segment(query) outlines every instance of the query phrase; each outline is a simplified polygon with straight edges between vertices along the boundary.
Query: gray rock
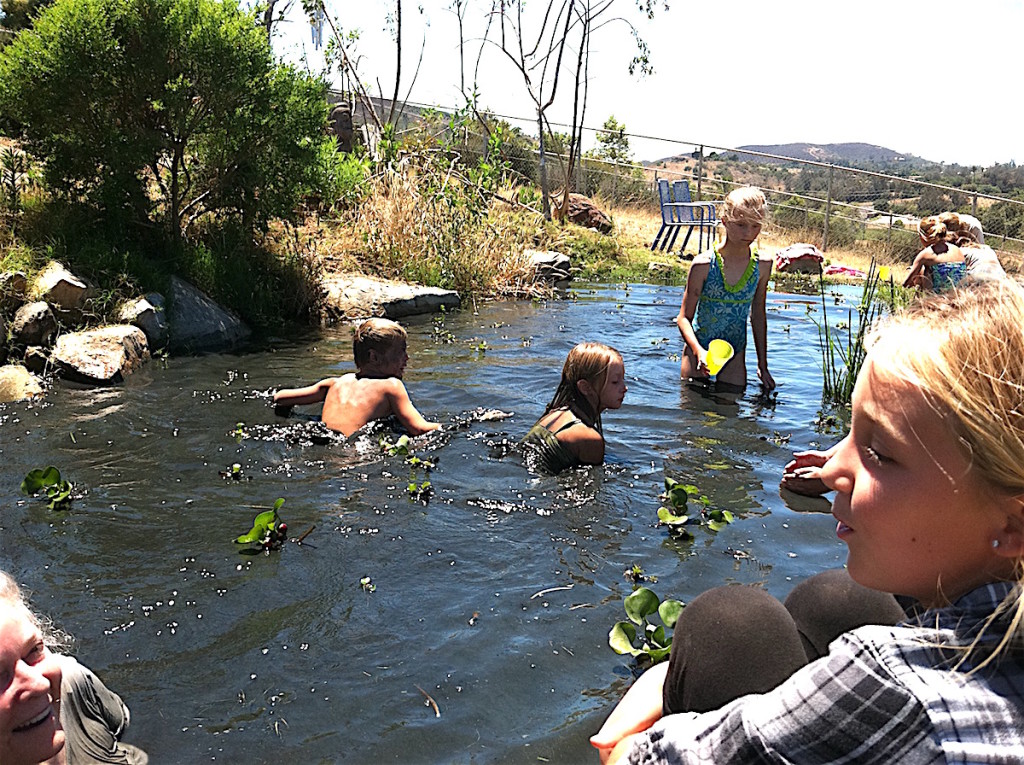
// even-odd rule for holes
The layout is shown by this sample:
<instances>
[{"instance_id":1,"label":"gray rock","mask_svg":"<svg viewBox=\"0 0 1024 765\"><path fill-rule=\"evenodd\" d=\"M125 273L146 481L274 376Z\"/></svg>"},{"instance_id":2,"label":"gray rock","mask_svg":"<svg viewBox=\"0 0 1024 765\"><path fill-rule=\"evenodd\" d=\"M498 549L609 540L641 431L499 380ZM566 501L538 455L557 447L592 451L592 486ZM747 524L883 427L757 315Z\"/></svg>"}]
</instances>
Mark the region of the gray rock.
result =
<instances>
[{"instance_id":1,"label":"gray rock","mask_svg":"<svg viewBox=\"0 0 1024 765\"><path fill-rule=\"evenodd\" d=\"M16 312L10 330L11 336L16 345L22 346L37 345L48 345L56 331L57 325L56 320L48 303L41 301L37 301L21 306Z\"/></svg>"},{"instance_id":2,"label":"gray rock","mask_svg":"<svg viewBox=\"0 0 1024 765\"><path fill-rule=\"evenodd\" d=\"M44 348L37 346L31 346L26 349L24 357L24 365L30 371L38 375L45 374L49 361L49 356Z\"/></svg>"},{"instance_id":3,"label":"gray rock","mask_svg":"<svg viewBox=\"0 0 1024 765\"><path fill-rule=\"evenodd\" d=\"M170 349L179 352L194 352L227 350L241 345L250 337L251 331L239 317L220 306L196 287L176 277L171 277L170 305L167 314L169 329L168 337Z\"/></svg>"},{"instance_id":4,"label":"gray rock","mask_svg":"<svg viewBox=\"0 0 1024 765\"><path fill-rule=\"evenodd\" d=\"M56 261L51 261L37 277L34 283L34 292L37 297L64 311L79 311L88 295L89 287L84 281L75 276L62 265Z\"/></svg>"},{"instance_id":5,"label":"gray rock","mask_svg":"<svg viewBox=\"0 0 1024 765\"><path fill-rule=\"evenodd\" d=\"M15 271L6 271L0 274L0 309L9 309L24 302L27 290L27 277L23 272Z\"/></svg>"},{"instance_id":6,"label":"gray rock","mask_svg":"<svg viewBox=\"0 0 1024 765\"><path fill-rule=\"evenodd\" d=\"M442 305L447 309L459 308L461 300L457 292L435 288L379 279L357 275L333 275L325 278L326 298L325 302L328 315L334 318L358 318L370 316L383 316L394 320L405 316L437 312Z\"/></svg>"},{"instance_id":7,"label":"gray rock","mask_svg":"<svg viewBox=\"0 0 1024 765\"><path fill-rule=\"evenodd\" d=\"M13 364L0 367L0 403L6 403L34 398L42 395L44 389L39 379L23 366Z\"/></svg>"},{"instance_id":8,"label":"gray rock","mask_svg":"<svg viewBox=\"0 0 1024 765\"><path fill-rule=\"evenodd\" d=\"M528 258L533 269L534 277L534 282L544 282L553 284L557 287L562 288L566 287L571 279L571 261L568 255L555 251L538 251L529 249L524 251L524 255Z\"/></svg>"},{"instance_id":9,"label":"gray rock","mask_svg":"<svg viewBox=\"0 0 1024 765\"><path fill-rule=\"evenodd\" d=\"M119 314L119 319L124 322L138 327L145 333L150 349L159 349L166 345L168 337L168 323L165 311L165 302L162 296L157 293L150 293L143 297L137 298L124 305Z\"/></svg>"},{"instance_id":10,"label":"gray rock","mask_svg":"<svg viewBox=\"0 0 1024 765\"><path fill-rule=\"evenodd\" d=\"M58 339L51 356L51 361L63 377L79 382L101 385L123 382L124 378L148 360L150 356L145 335L139 328L129 325L114 325L91 330L61 335Z\"/></svg>"}]
</instances>

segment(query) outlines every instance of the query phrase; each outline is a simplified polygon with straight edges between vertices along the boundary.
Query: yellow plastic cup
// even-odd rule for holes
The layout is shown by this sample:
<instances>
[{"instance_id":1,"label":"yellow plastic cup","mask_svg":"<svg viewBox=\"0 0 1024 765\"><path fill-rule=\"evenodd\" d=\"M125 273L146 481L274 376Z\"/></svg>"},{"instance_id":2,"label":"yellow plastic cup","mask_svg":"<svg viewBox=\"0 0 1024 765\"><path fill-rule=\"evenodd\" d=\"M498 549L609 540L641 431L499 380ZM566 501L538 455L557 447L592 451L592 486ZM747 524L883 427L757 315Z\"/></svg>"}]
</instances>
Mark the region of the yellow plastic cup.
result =
<instances>
[{"instance_id":1,"label":"yellow plastic cup","mask_svg":"<svg viewBox=\"0 0 1024 765\"><path fill-rule=\"evenodd\" d=\"M890 266L880 266L878 270L878 276L881 281L888 281L890 277Z\"/></svg>"},{"instance_id":2,"label":"yellow plastic cup","mask_svg":"<svg viewBox=\"0 0 1024 765\"><path fill-rule=\"evenodd\" d=\"M711 375L716 375L721 369L734 355L734 347L728 342L721 339L714 339L710 341L706 358L706 365Z\"/></svg>"}]
</instances>

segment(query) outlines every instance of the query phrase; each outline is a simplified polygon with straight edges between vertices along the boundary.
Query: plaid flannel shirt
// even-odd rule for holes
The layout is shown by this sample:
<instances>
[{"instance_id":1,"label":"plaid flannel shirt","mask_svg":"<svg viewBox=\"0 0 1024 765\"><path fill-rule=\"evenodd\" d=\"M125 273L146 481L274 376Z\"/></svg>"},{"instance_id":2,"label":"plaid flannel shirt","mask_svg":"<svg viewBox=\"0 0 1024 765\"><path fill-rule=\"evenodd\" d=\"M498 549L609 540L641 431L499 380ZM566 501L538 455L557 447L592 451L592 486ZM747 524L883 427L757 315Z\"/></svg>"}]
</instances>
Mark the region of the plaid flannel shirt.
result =
<instances>
[{"instance_id":1,"label":"plaid flannel shirt","mask_svg":"<svg viewBox=\"0 0 1024 765\"><path fill-rule=\"evenodd\" d=\"M804 765L823 763L1024 763L1024 656L1019 639L1004 647L995 661L976 672L970 673L995 648L1010 622L1002 617L985 628L986 620L1015 586L1006 582L980 587L946 608L926 612L898 627L867 626L847 633L832 643L829 654L801 669L771 693L745 696L714 712L678 714L664 717L634 743L628 758L633 765L660 763L793 763ZM968 657L963 650L979 640Z\"/></svg>"}]
</instances>

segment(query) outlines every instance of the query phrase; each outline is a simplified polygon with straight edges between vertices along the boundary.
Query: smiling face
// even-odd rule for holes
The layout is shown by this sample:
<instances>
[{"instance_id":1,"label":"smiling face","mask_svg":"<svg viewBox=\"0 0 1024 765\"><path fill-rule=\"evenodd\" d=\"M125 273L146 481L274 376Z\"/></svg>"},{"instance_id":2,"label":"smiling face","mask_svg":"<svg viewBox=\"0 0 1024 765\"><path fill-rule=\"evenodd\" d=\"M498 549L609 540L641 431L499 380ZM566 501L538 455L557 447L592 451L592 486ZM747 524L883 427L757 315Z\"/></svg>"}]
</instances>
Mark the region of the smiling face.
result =
<instances>
[{"instance_id":1,"label":"smiling face","mask_svg":"<svg viewBox=\"0 0 1024 765\"><path fill-rule=\"evenodd\" d=\"M951 601L988 581L1013 577L1013 562L995 553L991 542L999 537L1007 521L1000 499L976 473L943 416L932 407L919 387L893 377L877 368L869 357L862 370L853 395L852 431L821 471L825 484L837 491L832 511L838 521L837 534L849 547L848 568L852 579L869 588L915 597L927 607Z\"/></svg>"},{"instance_id":2,"label":"smiling face","mask_svg":"<svg viewBox=\"0 0 1024 765\"><path fill-rule=\"evenodd\" d=\"M624 366L622 360L614 360L609 363L604 382L598 397L598 412L609 409L617 409L621 407L624 397L628 389L625 381Z\"/></svg>"},{"instance_id":3,"label":"smiling face","mask_svg":"<svg viewBox=\"0 0 1024 765\"><path fill-rule=\"evenodd\" d=\"M35 765L51 758L63 748L65 735L59 723L59 708L61 673L57 660L45 647L40 632L23 607L9 602L0 601L0 761L5 765Z\"/></svg>"}]
</instances>

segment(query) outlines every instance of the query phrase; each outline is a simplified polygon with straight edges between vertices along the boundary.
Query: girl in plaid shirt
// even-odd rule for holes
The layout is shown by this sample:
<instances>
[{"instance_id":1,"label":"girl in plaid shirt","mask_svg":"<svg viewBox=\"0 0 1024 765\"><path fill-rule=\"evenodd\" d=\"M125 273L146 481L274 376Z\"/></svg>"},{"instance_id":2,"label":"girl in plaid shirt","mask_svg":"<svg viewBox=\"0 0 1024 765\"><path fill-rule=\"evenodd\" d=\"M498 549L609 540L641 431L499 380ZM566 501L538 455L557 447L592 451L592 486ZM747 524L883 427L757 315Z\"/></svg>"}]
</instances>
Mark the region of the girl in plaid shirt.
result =
<instances>
[{"instance_id":1,"label":"girl in plaid shirt","mask_svg":"<svg viewBox=\"0 0 1024 765\"><path fill-rule=\"evenodd\" d=\"M1024 763L1024 600L1021 581L1024 558L1024 294L1018 284L994 283L967 290L956 290L918 303L876 328L854 392L852 429L822 470L822 480L837 493L833 505L838 537L849 546L848 574L863 587L904 597L914 604L897 626L867 625L837 636L824 656L805 664L779 683L763 678L785 663L802 664L792 655L801 646L813 658L814 619L767 603L768 595L751 596L749 587L721 587L695 599L688 609L707 601L724 618L703 620L701 634L686 629L686 609L676 627L671 659L641 677L592 740L605 762L627 757L631 763ZM753 670L746 688L731 684L718 708L705 707L708 689L687 686L715 684L700 657L706 645Z\"/></svg>"}]
</instances>

